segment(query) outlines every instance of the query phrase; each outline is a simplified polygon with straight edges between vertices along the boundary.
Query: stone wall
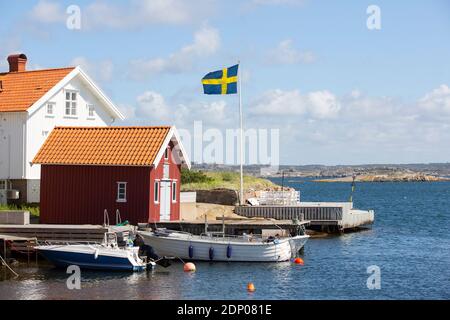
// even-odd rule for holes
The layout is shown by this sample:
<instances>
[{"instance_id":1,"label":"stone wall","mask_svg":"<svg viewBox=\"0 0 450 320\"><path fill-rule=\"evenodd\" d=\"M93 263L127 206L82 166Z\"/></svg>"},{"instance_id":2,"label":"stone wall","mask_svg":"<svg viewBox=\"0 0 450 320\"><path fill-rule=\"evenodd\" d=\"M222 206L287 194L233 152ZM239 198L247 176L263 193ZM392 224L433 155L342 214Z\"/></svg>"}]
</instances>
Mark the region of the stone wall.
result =
<instances>
[{"instance_id":1,"label":"stone wall","mask_svg":"<svg viewBox=\"0 0 450 320\"><path fill-rule=\"evenodd\" d=\"M215 204L228 205L232 206L238 204L239 200L238 194L235 190L227 189L215 189L211 190L197 190L197 203L211 203Z\"/></svg>"}]
</instances>

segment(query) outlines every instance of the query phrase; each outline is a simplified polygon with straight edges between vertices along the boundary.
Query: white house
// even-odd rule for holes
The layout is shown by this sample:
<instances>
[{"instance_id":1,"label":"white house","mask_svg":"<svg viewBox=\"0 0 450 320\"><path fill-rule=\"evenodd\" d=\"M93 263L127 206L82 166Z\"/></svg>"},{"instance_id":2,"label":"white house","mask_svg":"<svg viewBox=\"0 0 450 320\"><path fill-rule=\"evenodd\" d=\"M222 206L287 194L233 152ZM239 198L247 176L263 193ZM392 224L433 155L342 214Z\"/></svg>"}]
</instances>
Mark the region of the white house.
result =
<instances>
[{"instance_id":1,"label":"white house","mask_svg":"<svg viewBox=\"0 0 450 320\"><path fill-rule=\"evenodd\" d=\"M117 120L124 120L123 116L118 109L80 67L75 67L26 71L27 57L23 54L8 56L9 72L0 73L0 189L14 189L19 191L19 198L14 201L21 203L25 202L32 203L39 202L40 165L31 165L31 162L51 131L56 126L109 126Z\"/></svg>"}]
</instances>

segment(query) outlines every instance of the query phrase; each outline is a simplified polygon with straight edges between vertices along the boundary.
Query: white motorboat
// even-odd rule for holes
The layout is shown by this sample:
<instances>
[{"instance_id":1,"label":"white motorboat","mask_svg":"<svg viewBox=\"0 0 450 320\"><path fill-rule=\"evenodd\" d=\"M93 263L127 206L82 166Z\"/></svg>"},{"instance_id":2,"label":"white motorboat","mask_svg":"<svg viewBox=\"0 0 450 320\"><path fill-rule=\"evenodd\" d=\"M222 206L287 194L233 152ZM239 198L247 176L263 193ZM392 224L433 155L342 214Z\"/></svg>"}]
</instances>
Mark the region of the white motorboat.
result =
<instances>
[{"instance_id":1,"label":"white motorboat","mask_svg":"<svg viewBox=\"0 0 450 320\"><path fill-rule=\"evenodd\" d=\"M275 262L286 261L294 257L307 241L309 237L308 235L300 235L292 237L265 239L259 236L227 236L221 233L206 233L198 236L188 233L164 229L157 229L154 231L141 231L137 232L143 237L145 243L153 248L158 255L176 257L186 260L220 261L241 262Z\"/></svg>"},{"instance_id":2,"label":"white motorboat","mask_svg":"<svg viewBox=\"0 0 450 320\"><path fill-rule=\"evenodd\" d=\"M141 259L138 253L140 248L133 246L119 247L117 243L117 237L115 233L106 233L104 241L101 243L53 244L47 244L35 247L43 256L57 267L65 268L71 265L76 265L83 269L110 270L112 271L117 270L140 271L145 270L147 266L152 267L156 266L154 262L146 263L145 259Z\"/></svg>"}]
</instances>

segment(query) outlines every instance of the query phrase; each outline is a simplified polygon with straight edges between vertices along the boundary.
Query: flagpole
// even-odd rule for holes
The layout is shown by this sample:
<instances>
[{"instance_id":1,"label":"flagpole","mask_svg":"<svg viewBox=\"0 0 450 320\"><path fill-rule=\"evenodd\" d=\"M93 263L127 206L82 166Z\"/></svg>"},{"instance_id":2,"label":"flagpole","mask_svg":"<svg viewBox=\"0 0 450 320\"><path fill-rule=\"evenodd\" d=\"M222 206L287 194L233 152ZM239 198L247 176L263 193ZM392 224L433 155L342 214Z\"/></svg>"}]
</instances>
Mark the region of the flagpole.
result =
<instances>
[{"instance_id":1,"label":"flagpole","mask_svg":"<svg viewBox=\"0 0 450 320\"><path fill-rule=\"evenodd\" d=\"M240 205L244 205L244 185L243 172L244 150L244 142L243 121L242 103L241 88L242 88L241 83L242 70L241 68L240 61L238 61L238 71L239 75L238 77L239 87L238 91L239 99L239 104L240 126Z\"/></svg>"}]
</instances>

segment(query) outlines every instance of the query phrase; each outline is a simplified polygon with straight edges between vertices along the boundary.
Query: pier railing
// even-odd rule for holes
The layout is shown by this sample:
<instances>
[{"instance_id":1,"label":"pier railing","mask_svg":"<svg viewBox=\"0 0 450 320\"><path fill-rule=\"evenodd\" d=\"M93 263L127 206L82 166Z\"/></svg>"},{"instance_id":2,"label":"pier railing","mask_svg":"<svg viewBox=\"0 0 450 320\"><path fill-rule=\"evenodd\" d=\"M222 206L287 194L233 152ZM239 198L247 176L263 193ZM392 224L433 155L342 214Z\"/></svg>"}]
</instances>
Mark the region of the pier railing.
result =
<instances>
[{"instance_id":1,"label":"pier railing","mask_svg":"<svg viewBox=\"0 0 450 320\"><path fill-rule=\"evenodd\" d=\"M235 213L241 216L248 217L255 217L270 218L278 220L294 220L294 219L315 221L313 220L328 221L335 221L342 220L343 212L343 207L323 207L313 206L309 207L305 206L237 206L235 209Z\"/></svg>"}]
</instances>

